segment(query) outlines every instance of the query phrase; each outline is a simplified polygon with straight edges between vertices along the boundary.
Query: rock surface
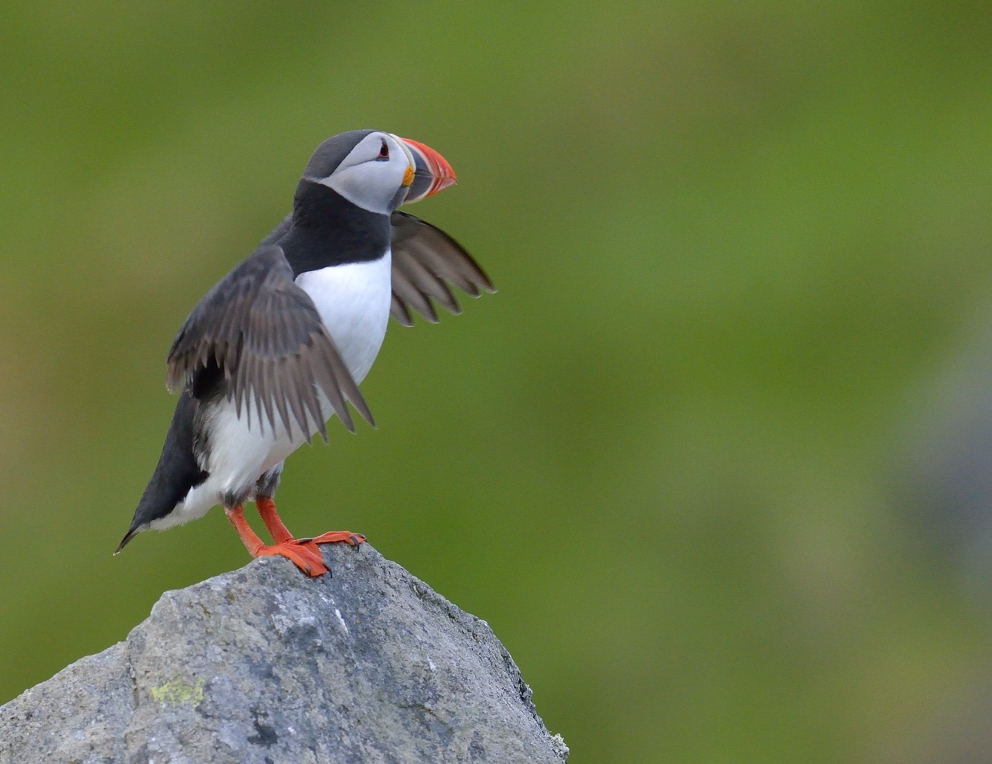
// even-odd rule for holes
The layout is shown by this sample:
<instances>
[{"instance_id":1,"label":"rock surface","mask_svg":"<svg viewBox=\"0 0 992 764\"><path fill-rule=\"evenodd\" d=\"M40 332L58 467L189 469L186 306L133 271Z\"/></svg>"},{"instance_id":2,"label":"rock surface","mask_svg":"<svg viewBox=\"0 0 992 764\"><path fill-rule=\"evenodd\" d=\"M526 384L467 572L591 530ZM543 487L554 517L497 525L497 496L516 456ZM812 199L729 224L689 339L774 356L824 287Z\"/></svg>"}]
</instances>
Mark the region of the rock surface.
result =
<instances>
[{"instance_id":1,"label":"rock surface","mask_svg":"<svg viewBox=\"0 0 992 764\"><path fill-rule=\"evenodd\" d=\"M516 665L486 623L462 611L366 544L359 553L342 544L321 547L334 574L310 580L283 558L262 558L241 569L162 596L148 619L133 630L124 642L79 661L0 708L0 764L68 763L85 764L255 764L363 762L517 762L561 764L568 752L559 735L552 738L540 720Z\"/></svg>"}]
</instances>

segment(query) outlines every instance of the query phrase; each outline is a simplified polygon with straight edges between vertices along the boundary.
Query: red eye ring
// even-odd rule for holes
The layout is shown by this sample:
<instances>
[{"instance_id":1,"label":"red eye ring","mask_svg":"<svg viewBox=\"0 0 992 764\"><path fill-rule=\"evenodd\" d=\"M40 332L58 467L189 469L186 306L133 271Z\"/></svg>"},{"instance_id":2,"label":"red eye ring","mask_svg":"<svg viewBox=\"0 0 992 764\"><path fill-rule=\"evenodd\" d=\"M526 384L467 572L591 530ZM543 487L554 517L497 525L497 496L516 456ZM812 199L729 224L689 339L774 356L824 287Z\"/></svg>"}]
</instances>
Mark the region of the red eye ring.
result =
<instances>
[{"instance_id":1,"label":"red eye ring","mask_svg":"<svg viewBox=\"0 0 992 764\"><path fill-rule=\"evenodd\" d=\"M380 151L377 158L380 159L389 159L389 151L388 144L383 139Z\"/></svg>"}]
</instances>

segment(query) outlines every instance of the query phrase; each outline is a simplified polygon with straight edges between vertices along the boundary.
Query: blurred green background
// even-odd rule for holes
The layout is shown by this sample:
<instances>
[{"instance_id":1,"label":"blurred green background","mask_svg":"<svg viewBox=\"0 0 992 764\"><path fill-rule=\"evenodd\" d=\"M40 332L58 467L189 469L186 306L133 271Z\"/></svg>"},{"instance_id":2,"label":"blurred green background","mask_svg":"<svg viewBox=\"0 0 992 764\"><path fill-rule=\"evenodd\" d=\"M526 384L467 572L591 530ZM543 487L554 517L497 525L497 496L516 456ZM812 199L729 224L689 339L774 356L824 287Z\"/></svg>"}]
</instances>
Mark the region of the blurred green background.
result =
<instances>
[{"instance_id":1,"label":"blurred green background","mask_svg":"<svg viewBox=\"0 0 992 764\"><path fill-rule=\"evenodd\" d=\"M143 536L112 558L160 450L175 399L164 392L164 357L177 328L201 295L283 218L310 151L330 134L375 126L429 144L452 162L461 184L409 210L448 230L480 260L500 290L436 325L393 326L363 390L380 426L351 436L336 424L330 445L303 449L289 461L279 496L284 519L300 535L349 527L463 608L489 621L521 667L542 716L581 762L869 762L938 760L992 682L992 602L967 587L900 489L909 458L947 398L948 380L992 315L992 7L969 2L335 3L67 2L0 4L0 486L0 702L125 636L163 592L246 564L247 554L219 510L188 526Z\"/></svg>"}]
</instances>

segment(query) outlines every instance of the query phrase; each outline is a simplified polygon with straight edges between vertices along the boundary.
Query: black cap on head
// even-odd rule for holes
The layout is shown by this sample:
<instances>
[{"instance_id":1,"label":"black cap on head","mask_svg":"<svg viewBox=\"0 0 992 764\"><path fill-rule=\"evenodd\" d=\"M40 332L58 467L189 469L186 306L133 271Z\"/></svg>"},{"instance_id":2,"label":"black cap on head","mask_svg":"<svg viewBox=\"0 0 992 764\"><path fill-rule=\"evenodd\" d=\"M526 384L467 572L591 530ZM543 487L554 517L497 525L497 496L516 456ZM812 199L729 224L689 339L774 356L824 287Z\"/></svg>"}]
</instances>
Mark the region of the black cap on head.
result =
<instances>
[{"instance_id":1,"label":"black cap on head","mask_svg":"<svg viewBox=\"0 0 992 764\"><path fill-rule=\"evenodd\" d=\"M303 178L320 179L330 176L338 166L360 141L374 131L370 128L345 132L334 136L321 143L313 153L303 174Z\"/></svg>"}]
</instances>

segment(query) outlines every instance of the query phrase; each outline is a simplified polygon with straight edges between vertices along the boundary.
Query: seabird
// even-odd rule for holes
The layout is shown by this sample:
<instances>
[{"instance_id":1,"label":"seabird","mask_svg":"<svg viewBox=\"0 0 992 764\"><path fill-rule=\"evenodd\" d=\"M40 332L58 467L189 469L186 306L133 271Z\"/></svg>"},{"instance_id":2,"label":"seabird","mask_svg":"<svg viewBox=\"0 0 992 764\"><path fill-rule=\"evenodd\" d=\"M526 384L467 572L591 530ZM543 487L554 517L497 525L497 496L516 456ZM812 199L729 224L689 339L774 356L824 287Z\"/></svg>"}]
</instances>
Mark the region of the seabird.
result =
<instances>
[{"instance_id":1,"label":"seabird","mask_svg":"<svg viewBox=\"0 0 992 764\"><path fill-rule=\"evenodd\" d=\"M439 320L432 299L452 313L460 313L451 285L473 296L495 291L488 277L464 248L445 232L396 208L431 195L457 182L451 167L439 153L420 143L381 131L356 129L325 140L314 152L297 187L292 213L196 305L177 334L167 358L167 388L179 398L158 464L138 504L130 526L115 555L141 530L168 528L203 516L211 507L221 504L252 557L283 555L312 577L328 572L317 544L343 542L358 546L366 537L347 531L329 532L313 538L295 539L282 522L273 501L286 458L317 432L327 441L326 423L335 414L352 433L356 429L346 401L372 426L374 421L359 388L381 348L390 315L404 326L412 326L412 310L432 322ZM274 542L265 545L244 519L243 504L253 500Z\"/></svg>"}]
</instances>

